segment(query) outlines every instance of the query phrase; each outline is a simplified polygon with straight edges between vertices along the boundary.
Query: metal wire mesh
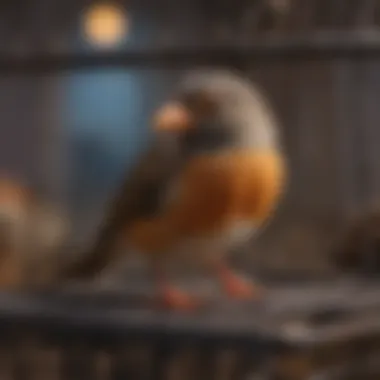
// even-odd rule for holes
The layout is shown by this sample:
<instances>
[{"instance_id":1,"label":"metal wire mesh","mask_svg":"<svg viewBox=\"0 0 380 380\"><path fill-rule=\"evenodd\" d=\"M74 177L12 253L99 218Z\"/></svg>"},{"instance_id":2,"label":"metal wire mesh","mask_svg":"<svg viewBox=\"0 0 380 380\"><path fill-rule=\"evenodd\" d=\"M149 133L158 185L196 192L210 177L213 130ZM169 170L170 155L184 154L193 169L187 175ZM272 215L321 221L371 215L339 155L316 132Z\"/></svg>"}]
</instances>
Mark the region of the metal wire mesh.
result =
<instances>
[{"instance_id":1,"label":"metal wire mesh","mask_svg":"<svg viewBox=\"0 0 380 380\"><path fill-rule=\"evenodd\" d=\"M143 379L312 379L316 378L335 379L373 379L379 377L379 290L371 283L334 282L326 285L305 285L303 290L296 286L273 287L265 305L234 306L234 313L228 304L216 304L208 310L192 315L170 314L134 306L126 294L104 293L90 299L86 293L53 293L31 297L1 297L0 317L1 327L0 371L4 378L19 379Z\"/></svg>"}]
</instances>

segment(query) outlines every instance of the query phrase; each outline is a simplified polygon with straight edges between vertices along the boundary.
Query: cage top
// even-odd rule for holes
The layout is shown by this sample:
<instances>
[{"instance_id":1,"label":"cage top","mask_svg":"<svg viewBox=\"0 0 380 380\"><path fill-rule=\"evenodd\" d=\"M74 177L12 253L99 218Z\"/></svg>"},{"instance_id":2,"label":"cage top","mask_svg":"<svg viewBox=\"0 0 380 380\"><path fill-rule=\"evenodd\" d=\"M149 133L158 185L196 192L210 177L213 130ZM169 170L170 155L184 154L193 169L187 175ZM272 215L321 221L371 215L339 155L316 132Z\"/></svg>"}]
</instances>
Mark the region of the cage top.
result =
<instances>
[{"instance_id":1,"label":"cage top","mask_svg":"<svg viewBox=\"0 0 380 380\"><path fill-rule=\"evenodd\" d=\"M335 37L333 33L346 31L359 33L361 40L378 40L378 27L380 23L380 3L375 0L348 1L342 0L225 0L221 1L203 0L130 0L114 1L127 14L131 25L126 32L125 42L113 50L120 51L146 47L194 47L202 43L206 46L211 46L239 42L247 44L271 42L263 38L279 36L283 38L313 36L318 38L319 43ZM83 22L91 6L98 3L93 0L30 0L26 2L11 0L3 0L0 5L0 57L13 57L21 59L29 56L62 54L87 51L96 52L98 47L90 46L83 40Z\"/></svg>"}]
</instances>

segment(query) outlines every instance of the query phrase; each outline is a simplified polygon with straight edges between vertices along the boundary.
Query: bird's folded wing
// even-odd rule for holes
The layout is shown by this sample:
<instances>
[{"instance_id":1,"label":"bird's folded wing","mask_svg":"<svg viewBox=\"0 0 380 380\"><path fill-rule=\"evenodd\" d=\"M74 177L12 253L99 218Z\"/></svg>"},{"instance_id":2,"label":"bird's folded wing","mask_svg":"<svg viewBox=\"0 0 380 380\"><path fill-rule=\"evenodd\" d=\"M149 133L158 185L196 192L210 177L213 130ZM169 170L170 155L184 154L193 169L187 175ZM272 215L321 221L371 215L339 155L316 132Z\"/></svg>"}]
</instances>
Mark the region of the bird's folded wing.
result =
<instances>
[{"instance_id":1,"label":"bird's folded wing","mask_svg":"<svg viewBox=\"0 0 380 380\"><path fill-rule=\"evenodd\" d=\"M71 265L63 270L63 278L80 278L93 277L117 257L119 251L114 249L117 238L121 231L141 218L153 215L159 210L161 197L167 184L177 171L181 161L175 148L157 140L142 157L133 169L131 173L127 175L120 187L119 193L111 201L108 212L103 221L92 248Z\"/></svg>"}]
</instances>

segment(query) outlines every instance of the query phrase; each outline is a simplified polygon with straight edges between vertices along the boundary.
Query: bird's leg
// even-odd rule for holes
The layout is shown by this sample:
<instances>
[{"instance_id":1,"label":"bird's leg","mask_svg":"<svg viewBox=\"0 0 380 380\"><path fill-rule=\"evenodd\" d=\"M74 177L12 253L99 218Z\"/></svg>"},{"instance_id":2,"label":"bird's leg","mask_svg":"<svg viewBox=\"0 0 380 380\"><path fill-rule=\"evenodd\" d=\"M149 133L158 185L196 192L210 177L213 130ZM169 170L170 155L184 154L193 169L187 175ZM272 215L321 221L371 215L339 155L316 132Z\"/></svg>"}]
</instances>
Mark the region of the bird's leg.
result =
<instances>
[{"instance_id":1,"label":"bird's leg","mask_svg":"<svg viewBox=\"0 0 380 380\"><path fill-rule=\"evenodd\" d=\"M200 300L193 296L181 290L170 284L164 271L160 264L155 263L153 268L154 272L155 280L158 286L159 301L163 303L164 306L170 309L178 310L187 311L193 310L200 306Z\"/></svg>"},{"instance_id":2,"label":"bird's leg","mask_svg":"<svg viewBox=\"0 0 380 380\"><path fill-rule=\"evenodd\" d=\"M240 276L233 271L221 260L217 260L212 263L212 266L218 279L220 282L222 287L226 294L232 298L247 299L260 298L262 291L258 285L251 281L245 279Z\"/></svg>"}]
</instances>

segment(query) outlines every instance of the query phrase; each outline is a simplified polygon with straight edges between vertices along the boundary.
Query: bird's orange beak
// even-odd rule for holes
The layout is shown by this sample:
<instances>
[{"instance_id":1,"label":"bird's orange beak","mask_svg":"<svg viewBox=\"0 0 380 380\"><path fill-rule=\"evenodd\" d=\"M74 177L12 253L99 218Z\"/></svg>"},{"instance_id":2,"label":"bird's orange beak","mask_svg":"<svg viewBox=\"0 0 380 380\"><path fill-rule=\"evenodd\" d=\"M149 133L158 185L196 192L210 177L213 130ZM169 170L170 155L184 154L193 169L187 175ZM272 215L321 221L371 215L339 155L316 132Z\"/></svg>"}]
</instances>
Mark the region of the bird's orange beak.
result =
<instances>
[{"instance_id":1,"label":"bird's orange beak","mask_svg":"<svg viewBox=\"0 0 380 380\"><path fill-rule=\"evenodd\" d=\"M158 131L182 131L186 130L190 128L192 123L192 118L190 113L181 103L173 102L165 105L158 110L154 116L153 125L154 123L154 129Z\"/></svg>"}]
</instances>

